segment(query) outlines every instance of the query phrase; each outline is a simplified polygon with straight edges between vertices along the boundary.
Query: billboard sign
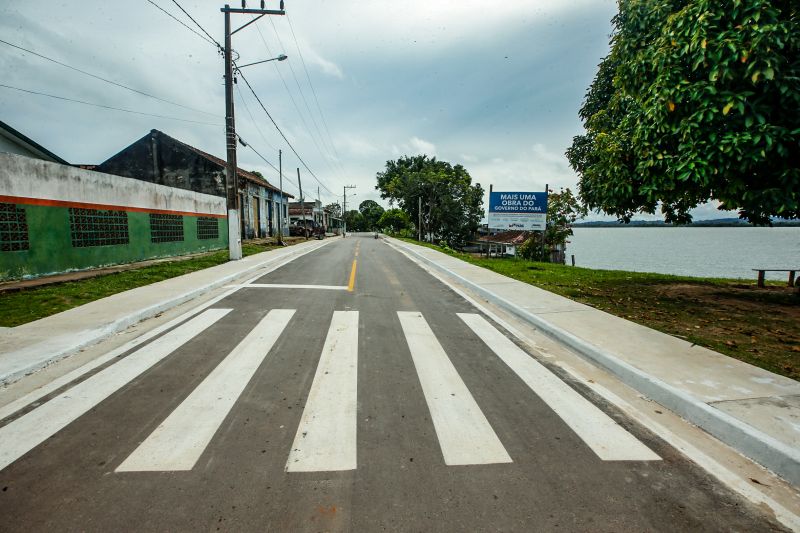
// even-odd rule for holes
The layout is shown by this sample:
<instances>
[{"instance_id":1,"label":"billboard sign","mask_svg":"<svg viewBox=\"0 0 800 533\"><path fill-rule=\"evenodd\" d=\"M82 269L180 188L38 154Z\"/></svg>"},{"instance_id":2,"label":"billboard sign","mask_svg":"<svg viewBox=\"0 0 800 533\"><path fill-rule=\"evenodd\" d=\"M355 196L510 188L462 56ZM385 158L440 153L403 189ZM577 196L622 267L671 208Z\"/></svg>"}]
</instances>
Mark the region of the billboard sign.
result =
<instances>
[{"instance_id":1,"label":"billboard sign","mask_svg":"<svg viewBox=\"0 0 800 533\"><path fill-rule=\"evenodd\" d=\"M546 228L547 192L491 192L489 201L488 224L489 229L538 231L542 231Z\"/></svg>"}]
</instances>

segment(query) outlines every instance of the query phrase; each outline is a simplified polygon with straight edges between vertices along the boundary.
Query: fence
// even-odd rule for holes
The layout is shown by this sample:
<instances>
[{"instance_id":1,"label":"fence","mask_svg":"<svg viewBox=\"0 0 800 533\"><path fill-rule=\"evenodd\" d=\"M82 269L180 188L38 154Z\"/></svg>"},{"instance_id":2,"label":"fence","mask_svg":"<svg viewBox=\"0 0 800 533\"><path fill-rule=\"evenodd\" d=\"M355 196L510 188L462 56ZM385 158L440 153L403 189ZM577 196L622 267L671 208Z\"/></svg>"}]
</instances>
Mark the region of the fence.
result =
<instances>
[{"instance_id":1,"label":"fence","mask_svg":"<svg viewBox=\"0 0 800 533\"><path fill-rule=\"evenodd\" d=\"M227 218L224 198L164 186L133 179L99 173L3 152L0 156L0 280L24 278L218 249L227 247Z\"/></svg>"}]
</instances>

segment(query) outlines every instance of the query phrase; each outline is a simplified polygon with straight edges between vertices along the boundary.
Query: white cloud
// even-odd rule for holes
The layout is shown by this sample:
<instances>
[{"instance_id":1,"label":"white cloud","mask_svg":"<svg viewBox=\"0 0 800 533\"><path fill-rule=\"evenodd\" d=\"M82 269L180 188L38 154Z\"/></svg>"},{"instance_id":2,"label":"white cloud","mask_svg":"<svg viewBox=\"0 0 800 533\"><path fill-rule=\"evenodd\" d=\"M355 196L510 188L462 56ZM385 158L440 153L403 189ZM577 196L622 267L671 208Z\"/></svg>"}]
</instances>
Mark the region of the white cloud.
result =
<instances>
[{"instance_id":1,"label":"white cloud","mask_svg":"<svg viewBox=\"0 0 800 533\"><path fill-rule=\"evenodd\" d=\"M424 154L430 156L435 156L437 152L436 146L432 143L418 137L414 136L409 141L408 146L413 155L420 154Z\"/></svg>"}]
</instances>

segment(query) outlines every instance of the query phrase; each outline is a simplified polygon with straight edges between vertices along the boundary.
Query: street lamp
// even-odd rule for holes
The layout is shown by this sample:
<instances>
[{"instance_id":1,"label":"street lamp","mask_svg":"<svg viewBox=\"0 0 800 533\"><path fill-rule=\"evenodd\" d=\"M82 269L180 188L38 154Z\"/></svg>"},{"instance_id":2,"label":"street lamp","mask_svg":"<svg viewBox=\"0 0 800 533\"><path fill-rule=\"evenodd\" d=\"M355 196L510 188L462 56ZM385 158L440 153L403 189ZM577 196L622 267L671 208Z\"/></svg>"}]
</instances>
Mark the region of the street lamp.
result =
<instances>
[{"instance_id":1,"label":"street lamp","mask_svg":"<svg viewBox=\"0 0 800 533\"><path fill-rule=\"evenodd\" d=\"M277 57L260 61L254 62L248 64L242 65L238 65L234 68L238 69L236 70L246 67L254 65L268 62L277 60L278 61L282 61L287 60L288 56L284 54L282 54L278 56Z\"/></svg>"}]
</instances>

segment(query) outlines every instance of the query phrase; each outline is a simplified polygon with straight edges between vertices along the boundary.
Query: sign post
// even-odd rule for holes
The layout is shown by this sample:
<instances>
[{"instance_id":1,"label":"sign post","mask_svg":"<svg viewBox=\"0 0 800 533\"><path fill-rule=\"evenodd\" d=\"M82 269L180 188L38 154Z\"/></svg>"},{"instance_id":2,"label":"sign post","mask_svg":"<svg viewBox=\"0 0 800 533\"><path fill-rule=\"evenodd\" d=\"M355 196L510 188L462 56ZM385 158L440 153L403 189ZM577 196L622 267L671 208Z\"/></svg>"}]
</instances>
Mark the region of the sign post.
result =
<instances>
[{"instance_id":1,"label":"sign post","mask_svg":"<svg viewBox=\"0 0 800 533\"><path fill-rule=\"evenodd\" d=\"M488 229L505 230L545 231L546 227L547 199L547 192L498 192L490 191L488 222Z\"/></svg>"}]
</instances>

